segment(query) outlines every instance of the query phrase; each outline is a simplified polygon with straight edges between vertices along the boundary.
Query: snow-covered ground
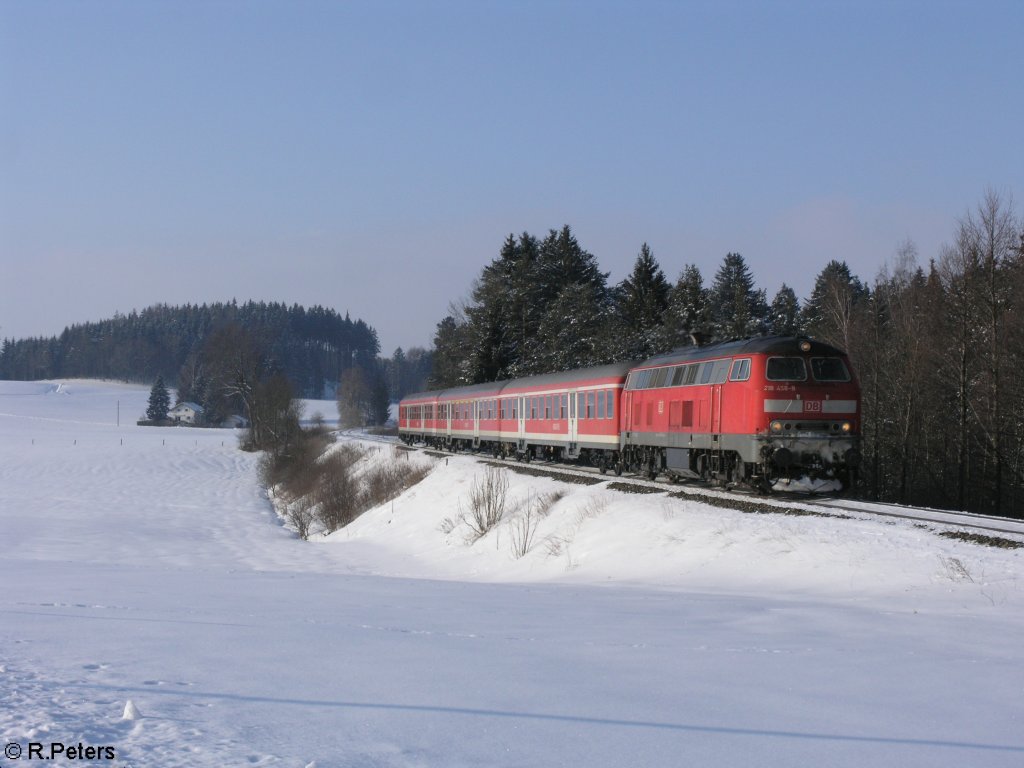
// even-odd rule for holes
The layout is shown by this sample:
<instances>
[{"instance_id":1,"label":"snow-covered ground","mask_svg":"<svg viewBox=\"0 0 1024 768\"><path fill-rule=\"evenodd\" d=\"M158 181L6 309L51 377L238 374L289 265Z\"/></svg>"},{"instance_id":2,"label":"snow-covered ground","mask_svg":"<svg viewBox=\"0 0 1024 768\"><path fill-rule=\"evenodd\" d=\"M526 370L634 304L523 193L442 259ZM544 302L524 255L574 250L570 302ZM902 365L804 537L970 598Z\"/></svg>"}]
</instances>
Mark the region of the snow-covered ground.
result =
<instances>
[{"instance_id":1,"label":"snow-covered ground","mask_svg":"<svg viewBox=\"0 0 1024 768\"><path fill-rule=\"evenodd\" d=\"M216 430L135 427L149 389L116 383L0 383L0 737L28 752L31 743L114 747L117 759L92 763L140 766L824 766L1016 766L1024 763L1024 617L1023 550L1000 550L947 539L909 522L743 514L657 494L643 496L510 474L511 520L470 546L458 514L481 467L463 456L437 460L425 482L331 536L304 542L283 526L257 483L254 456L239 452L233 433ZM511 552L515 521L527 504L554 490L565 493L537 523L531 549L518 560ZM129 699L140 716L122 720ZM394 450L382 445L373 460L385 460Z\"/></svg>"}]
</instances>

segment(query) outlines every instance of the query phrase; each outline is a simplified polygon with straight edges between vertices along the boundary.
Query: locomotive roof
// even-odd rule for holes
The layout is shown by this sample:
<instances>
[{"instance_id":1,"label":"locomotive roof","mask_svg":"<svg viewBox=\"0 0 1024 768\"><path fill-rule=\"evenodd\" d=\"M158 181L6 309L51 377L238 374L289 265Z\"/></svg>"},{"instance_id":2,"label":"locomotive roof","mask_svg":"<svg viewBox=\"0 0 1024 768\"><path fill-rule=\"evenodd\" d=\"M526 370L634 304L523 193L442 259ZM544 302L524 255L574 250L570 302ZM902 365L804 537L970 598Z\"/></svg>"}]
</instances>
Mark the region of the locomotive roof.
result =
<instances>
[{"instance_id":1,"label":"locomotive roof","mask_svg":"<svg viewBox=\"0 0 1024 768\"><path fill-rule=\"evenodd\" d=\"M625 362L555 373L542 374L521 378L418 393L408 394L402 400L410 400L441 397L471 397L488 393L499 394L506 388L538 387L575 382L583 380L617 377L624 377L635 365L631 362Z\"/></svg>"},{"instance_id":2,"label":"locomotive roof","mask_svg":"<svg viewBox=\"0 0 1024 768\"><path fill-rule=\"evenodd\" d=\"M828 344L805 337L787 336L763 336L729 341L708 345L684 347L678 348L668 353L652 357L634 366L640 368L747 354L768 354L789 355L810 354L815 355L838 356L846 354L839 349ZM798 345L802 342L809 342L811 346L807 352L803 352Z\"/></svg>"}]
</instances>

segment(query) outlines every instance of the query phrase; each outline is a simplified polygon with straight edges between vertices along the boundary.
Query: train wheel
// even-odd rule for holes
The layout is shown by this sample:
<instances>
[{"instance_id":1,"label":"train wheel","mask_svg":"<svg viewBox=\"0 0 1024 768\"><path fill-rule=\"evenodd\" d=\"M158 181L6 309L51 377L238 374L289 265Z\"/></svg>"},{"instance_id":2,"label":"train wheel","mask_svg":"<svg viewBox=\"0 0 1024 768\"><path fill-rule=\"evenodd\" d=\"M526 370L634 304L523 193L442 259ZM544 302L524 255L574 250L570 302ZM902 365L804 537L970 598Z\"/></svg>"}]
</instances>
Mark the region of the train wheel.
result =
<instances>
[{"instance_id":1,"label":"train wheel","mask_svg":"<svg viewBox=\"0 0 1024 768\"><path fill-rule=\"evenodd\" d=\"M623 474L624 466L622 461L615 462L614 469L616 476L621 476Z\"/></svg>"}]
</instances>

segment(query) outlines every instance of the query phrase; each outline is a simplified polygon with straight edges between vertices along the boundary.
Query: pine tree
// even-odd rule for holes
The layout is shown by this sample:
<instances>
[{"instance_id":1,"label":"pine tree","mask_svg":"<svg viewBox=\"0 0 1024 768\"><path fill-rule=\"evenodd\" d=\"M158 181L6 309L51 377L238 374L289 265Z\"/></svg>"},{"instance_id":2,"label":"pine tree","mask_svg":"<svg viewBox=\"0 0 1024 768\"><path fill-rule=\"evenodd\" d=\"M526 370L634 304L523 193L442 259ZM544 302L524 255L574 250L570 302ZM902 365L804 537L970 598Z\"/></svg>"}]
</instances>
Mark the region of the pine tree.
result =
<instances>
[{"instance_id":1,"label":"pine tree","mask_svg":"<svg viewBox=\"0 0 1024 768\"><path fill-rule=\"evenodd\" d=\"M783 283L773 300L769 309L768 324L768 330L771 334L788 336L798 334L800 326L800 309L799 302L792 288Z\"/></svg>"},{"instance_id":2,"label":"pine tree","mask_svg":"<svg viewBox=\"0 0 1024 768\"><path fill-rule=\"evenodd\" d=\"M620 358L638 360L648 358L658 350L663 333L664 314L669 302L670 285L648 246L644 243L636 260L632 273L620 283L615 292L617 305L619 353Z\"/></svg>"},{"instance_id":3,"label":"pine tree","mask_svg":"<svg viewBox=\"0 0 1024 768\"><path fill-rule=\"evenodd\" d=\"M527 373L546 373L587 367L612 362L616 352L608 342L613 330L613 308L608 295L590 282L568 284L543 313L534 346L526 362Z\"/></svg>"},{"instance_id":4,"label":"pine tree","mask_svg":"<svg viewBox=\"0 0 1024 768\"><path fill-rule=\"evenodd\" d=\"M704 287L703 278L697 265L690 264L685 267L670 293L668 306L665 312L659 351L664 352L691 344L691 335L697 334L703 336L710 336L709 303L708 290Z\"/></svg>"},{"instance_id":5,"label":"pine tree","mask_svg":"<svg viewBox=\"0 0 1024 768\"><path fill-rule=\"evenodd\" d=\"M711 290L711 329L716 340L725 340L764 334L766 316L768 311L764 291L755 289L753 278L742 256L738 253L728 253L724 259Z\"/></svg>"},{"instance_id":6,"label":"pine tree","mask_svg":"<svg viewBox=\"0 0 1024 768\"><path fill-rule=\"evenodd\" d=\"M450 314L437 324L434 340L434 348L431 359L432 365L428 386L435 389L443 389L472 383L468 374L469 362L466 357L469 335L467 323Z\"/></svg>"},{"instance_id":7,"label":"pine tree","mask_svg":"<svg viewBox=\"0 0 1024 768\"><path fill-rule=\"evenodd\" d=\"M146 414L147 421L157 422L166 421L170 407L170 398L168 390L164 383L162 376L158 376L151 389Z\"/></svg>"}]
</instances>

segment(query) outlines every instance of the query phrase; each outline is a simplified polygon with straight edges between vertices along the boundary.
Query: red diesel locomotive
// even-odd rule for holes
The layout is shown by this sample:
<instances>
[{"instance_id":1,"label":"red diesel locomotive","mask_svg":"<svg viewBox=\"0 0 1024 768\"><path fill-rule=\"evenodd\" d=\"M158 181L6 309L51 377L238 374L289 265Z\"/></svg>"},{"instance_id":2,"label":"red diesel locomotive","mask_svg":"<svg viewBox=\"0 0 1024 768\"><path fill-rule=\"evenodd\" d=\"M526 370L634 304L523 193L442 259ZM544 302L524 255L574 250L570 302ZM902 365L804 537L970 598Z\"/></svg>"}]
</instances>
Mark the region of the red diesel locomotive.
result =
<instances>
[{"instance_id":1,"label":"red diesel locomotive","mask_svg":"<svg viewBox=\"0 0 1024 768\"><path fill-rule=\"evenodd\" d=\"M766 491L790 486L793 480L814 479L821 490L848 486L859 464L860 393L846 355L832 346L800 337L763 337L681 349L638 363L627 363L411 395L400 402L399 431L403 440L444 448L484 450L502 456L578 459L620 473L626 470L655 477L663 473L672 478L699 478L721 484L746 484Z\"/></svg>"}]
</instances>

